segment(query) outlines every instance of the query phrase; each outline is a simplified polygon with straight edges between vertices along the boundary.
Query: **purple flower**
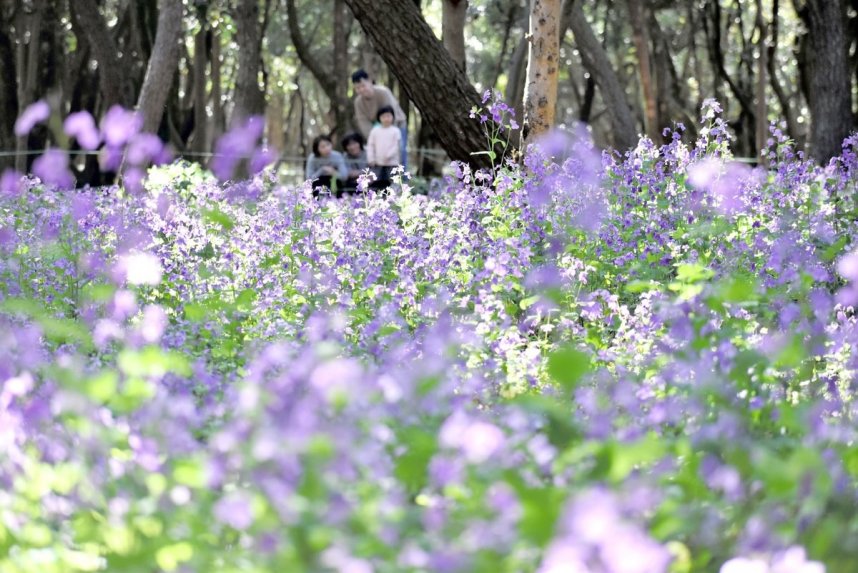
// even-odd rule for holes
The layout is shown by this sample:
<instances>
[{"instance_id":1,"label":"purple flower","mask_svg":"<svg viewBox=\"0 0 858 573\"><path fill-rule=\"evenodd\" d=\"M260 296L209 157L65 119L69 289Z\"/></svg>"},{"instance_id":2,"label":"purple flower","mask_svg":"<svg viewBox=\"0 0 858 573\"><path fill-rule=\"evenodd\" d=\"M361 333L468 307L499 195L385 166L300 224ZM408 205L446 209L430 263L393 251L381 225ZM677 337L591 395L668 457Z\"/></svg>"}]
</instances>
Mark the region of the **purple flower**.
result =
<instances>
[{"instance_id":1,"label":"purple flower","mask_svg":"<svg viewBox=\"0 0 858 573\"><path fill-rule=\"evenodd\" d=\"M858 281L858 248L856 250L846 255L839 260L837 264L837 270L840 275L847 280L855 282Z\"/></svg>"},{"instance_id":2,"label":"purple flower","mask_svg":"<svg viewBox=\"0 0 858 573\"><path fill-rule=\"evenodd\" d=\"M94 120L91 114L87 111L80 111L69 115L64 122L64 130L66 134L77 139L79 145L86 150L93 150L97 149L101 142L101 137Z\"/></svg>"},{"instance_id":3,"label":"purple flower","mask_svg":"<svg viewBox=\"0 0 858 573\"><path fill-rule=\"evenodd\" d=\"M27 107L14 124L14 132L16 136L21 137L26 136L33 128L37 124L47 120L50 116L50 107L45 100L40 100Z\"/></svg>"},{"instance_id":4,"label":"purple flower","mask_svg":"<svg viewBox=\"0 0 858 573\"><path fill-rule=\"evenodd\" d=\"M69 162L67 154L63 151L56 149L49 149L42 155L35 160L32 167L33 173L44 183L48 185L53 185L61 189L67 189L73 187L74 183L74 178L69 169Z\"/></svg>"},{"instance_id":5,"label":"purple flower","mask_svg":"<svg viewBox=\"0 0 858 573\"><path fill-rule=\"evenodd\" d=\"M164 149L164 144L158 136L150 133L138 133L131 139L126 152L126 159L131 165L140 166L144 166L149 162L153 162L160 157Z\"/></svg>"},{"instance_id":6,"label":"purple flower","mask_svg":"<svg viewBox=\"0 0 858 573\"><path fill-rule=\"evenodd\" d=\"M101 126L103 137L108 146L113 147L121 147L138 133L142 126L142 118L135 112L126 110L120 106L114 105L108 111L102 119Z\"/></svg>"},{"instance_id":7,"label":"purple flower","mask_svg":"<svg viewBox=\"0 0 858 573\"><path fill-rule=\"evenodd\" d=\"M23 188L22 175L14 169L5 169L0 177L0 193L11 196L18 196Z\"/></svg>"},{"instance_id":8,"label":"purple flower","mask_svg":"<svg viewBox=\"0 0 858 573\"><path fill-rule=\"evenodd\" d=\"M223 524L238 530L244 530L250 527L253 522L253 514L250 501L244 493L234 492L220 499L215 505L213 510L214 516L219 522Z\"/></svg>"}]
</instances>

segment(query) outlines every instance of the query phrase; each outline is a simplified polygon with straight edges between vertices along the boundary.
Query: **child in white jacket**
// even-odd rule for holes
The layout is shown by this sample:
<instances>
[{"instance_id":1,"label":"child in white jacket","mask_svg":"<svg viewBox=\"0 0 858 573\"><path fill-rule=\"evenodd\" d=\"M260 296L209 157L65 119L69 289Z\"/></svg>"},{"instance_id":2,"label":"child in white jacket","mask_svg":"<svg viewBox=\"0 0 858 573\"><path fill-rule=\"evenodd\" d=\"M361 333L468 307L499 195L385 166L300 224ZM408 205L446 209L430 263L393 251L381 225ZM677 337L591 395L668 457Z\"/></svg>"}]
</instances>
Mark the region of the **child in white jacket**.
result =
<instances>
[{"instance_id":1,"label":"child in white jacket","mask_svg":"<svg viewBox=\"0 0 858 573\"><path fill-rule=\"evenodd\" d=\"M377 118L381 125L375 125L370 132L366 147L368 164L374 169L378 178L373 187L380 188L389 187L392 169L399 165L401 153L401 130L393 125L394 119L394 109L388 105L378 109Z\"/></svg>"}]
</instances>

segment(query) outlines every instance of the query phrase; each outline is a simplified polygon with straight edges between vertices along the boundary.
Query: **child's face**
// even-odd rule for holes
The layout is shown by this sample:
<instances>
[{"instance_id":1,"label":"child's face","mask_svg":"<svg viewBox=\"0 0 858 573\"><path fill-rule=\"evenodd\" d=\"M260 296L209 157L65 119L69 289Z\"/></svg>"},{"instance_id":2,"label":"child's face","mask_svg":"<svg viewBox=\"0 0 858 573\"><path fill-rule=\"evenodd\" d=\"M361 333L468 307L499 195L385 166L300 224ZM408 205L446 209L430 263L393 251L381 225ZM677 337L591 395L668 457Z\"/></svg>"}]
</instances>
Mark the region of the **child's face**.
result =
<instances>
[{"instance_id":1,"label":"child's face","mask_svg":"<svg viewBox=\"0 0 858 573\"><path fill-rule=\"evenodd\" d=\"M379 119L381 123L384 127L388 127L392 125L394 120L393 114L387 112L380 115Z\"/></svg>"},{"instance_id":2,"label":"child's face","mask_svg":"<svg viewBox=\"0 0 858 573\"><path fill-rule=\"evenodd\" d=\"M346 151L349 155L354 156L358 156L361 151L361 144L357 141L351 140L346 146Z\"/></svg>"},{"instance_id":3,"label":"child's face","mask_svg":"<svg viewBox=\"0 0 858 573\"><path fill-rule=\"evenodd\" d=\"M327 157L332 150L332 143L325 140L319 142L318 148L319 156L322 157Z\"/></svg>"}]
</instances>

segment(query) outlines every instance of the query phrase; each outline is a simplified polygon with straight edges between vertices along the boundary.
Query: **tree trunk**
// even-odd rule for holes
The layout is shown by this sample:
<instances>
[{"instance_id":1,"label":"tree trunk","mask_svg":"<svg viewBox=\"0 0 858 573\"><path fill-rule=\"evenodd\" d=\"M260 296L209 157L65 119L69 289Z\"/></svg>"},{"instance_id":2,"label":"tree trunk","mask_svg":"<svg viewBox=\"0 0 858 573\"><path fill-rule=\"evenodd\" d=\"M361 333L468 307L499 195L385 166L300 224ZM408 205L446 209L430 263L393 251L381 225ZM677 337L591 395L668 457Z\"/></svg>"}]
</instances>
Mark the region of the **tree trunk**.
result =
<instances>
[{"instance_id":1,"label":"tree trunk","mask_svg":"<svg viewBox=\"0 0 858 573\"><path fill-rule=\"evenodd\" d=\"M34 2L32 14L27 14L20 10L18 17L19 43L17 56L18 82L18 96L19 110L23 111L26 107L35 102L38 84L38 65L40 60L41 42L41 31L46 7L45 0ZM28 158L25 153L28 149L28 136L16 137L16 170L23 172L27 170ZM24 43L25 31L29 41Z\"/></svg>"},{"instance_id":2,"label":"tree trunk","mask_svg":"<svg viewBox=\"0 0 858 573\"><path fill-rule=\"evenodd\" d=\"M138 102L137 108L143 117L143 131L157 132L162 119L179 60L179 45L183 21L183 10L181 0L160 0L158 22L155 42Z\"/></svg>"},{"instance_id":3,"label":"tree trunk","mask_svg":"<svg viewBox=\"0 0 858 573\"><path fill-rule=\"evenodd\" d=\"M594 80L606 105L612 128L614 146L621 151L633 147L637 144L637 131L634 117L617 74L613 69L607 54L595 35L583 12L581 0L564 0L563 15L565 22L561 22L561 31L571 27L584 64Z\"/></svg>"},{"instance_id":4,"label":"tree trunk","mask_svg":"<svg viewBox=\"0 0 858 573\"><path fill-rule=\"evenodd\" d=\"M9 22L2 18L2 13L0 13L0 62L5 62L0 68L0 150L10 150L16 147L14 131L14 124L19 113L18 108L16 70L14 44L9 26ZM14 158L2 157L0 161L0 171L6 168L14 166Z\"/></svg>"},{"instance_id":5,"label":"tree trunk","mask_svg":"<svg viewBox=\"0 0 858 573\"><path fill-rule=\"evenodd\" d=\"M781 84L778 78L776 66L776 56L778 43L779 19L779 0L773 0L772 7L771 34L771 39L767 51L767 61L769 82L778 100L787 124L787 134L798 146L798 138L799 136L795 111L791 104L792 97L789 95Z\"/></svg>"},{"instance_id":6,"label":"tree trunk","mask_svg":"<svg viewBox=\"0 0 858 573\"><path fill-rule=\"evenodd\" d=\"M843 140L848 136L853 126L851 103L851 76L849 72L845 24L846 20L846 10L843 0L808 0L806 4L805 21L807 25L810 45L809 79L811 87L809 101L811 114L810 155L821 163L841 154Z\"/></svg>"},{"instance_id":7,"label":"tree trunk","mask_svg":"<svg viewBox=\"0 0 858 573\"><path fill-rule=\"evenodd\" d=\"M767 43L767 27L763 13L762 0L756 0L756 8L757 12L756 23L759 35L758 46L756 101L756 128L757 158L765 165L766 159L764 151L768 137L768 118L766 98L767 72L767 60L768 56Z\"/></svg>"},{"instance_id":8,"label":"tree trunk","mask_svg":"<svg viewBox=\"0 0 858 573\"><path fill-rule=\"evenodd\" d=\"M239 47L238 54L238 68L235 83L234 107L231 122L234 126L237 122L252 116L263 115L265 108L265 98L259 84L262 33L260 24L258 0L238 0L232 14L236 27L236 41Z\"/></svg>"},{"instance_id":9,"label":"tree trunk","mask_svg":"<svg viewBox=\"0 0 858 573\"><path fill-rule=\"evenodd\" d=\"M197 14L200 27L194 38L194 63L193 67L194 81L193 95L194 121L194 130L192 152L203 153L209 149L208 138L208 118L206 109L207 97L207 77L206 72L208 63L207 36L209 32L207 20L207 4L201 2L197 7Z\"/></svg>"},{"instance_id":10,"label":"tree trunk","mask_svg":"<svg viewBox=\"0 0 858 573\"><path fill-rule=\"evenodd\" d=\"M492 167L492 161L486 154L471 155L485 148L485 134L481 125L468 117L468 110L480 104L480 96L423 19L417 6L409 2L404 3L393 0L345 0L365 32L372 40L376 49L396 76L423 116L432 126L451 159L468 162L476 167ZM399 16L394 19L389 16L395 13Z\"/></svg>"},{"instance_id":11,"label":"tree trunk","mask_svg":"<svg viewBox=\"0 0 858 573\"><path fill-rule=\"evenodd\" d=\"M628 5L639 69L642 90L643 94L646 123L646 132L652 141L658 143L661 138L661 124L655 87L651 64L652 60L650 48L650 36L647 24L647 14L641 0L628 0Z\"/></svg>"},{"instance_id":12,"label":"tree trunk","mask_svg":"<svg viewBox=\"0 0 858 573\"><path fill-rule=\"evenodd\" d=\"M322 88L330 103L330 108L334 116L335 129L342 130L345 125L353 124L353 110L347 116L346 107L351 108L350 102L340 102L347 90L347 78L337 78L338 71L332 72L323 65L313 54L303 35L296 6L294 0L287 0L287 21L293 45L300 61L310 72ZM338 34L338 28L343 28L342 13L338 17L335 5L334 34ZM347 59L340 60L335 56L334 61L334 68L341 71L347 63ZM339 44L335 38L334 43L335 52L345 49L347 54L347 42Z\"/></svg>"},{"instance_id":13,"label":"tree trunk","mask_svg":"<svg viewBox=\"0 0 858 573\"><path fill-rule=\"evenodd\" d=\"M442 0L442 42L452 58L461 71L466 72L466 55L464 31L468 5L468 0Z\"/></svg>"},{"instance_id":14,"label":"tree trunk","mask_svg":"<svg viewBox=\"0 0 858 573\"><path fill-rule=\"evenodd\" d=\"M524 144L544 134L554 126L558 85L559 41L559 19L561 11L561 0L532 0L530 20L530 42L527 73L528 78L524 98L524 117L522 133L522 140Z\"/></svg>"},{"instance_id":15,"label":"tree trunk","mask_svg":"<svg viewBox=\"0 0 858 573\"><path fill-rule=\"evenodd\" d=\"M221 71L221 39L219 31L213 29L209 35L211 54L211 75L212 89L211 94L212 112L212 132L211 137L213 141L220 137L223 133L225 129L225 115L222 98Z\"/></svg>"},{"instance_id":16,"label":"tree trunk","mask_svg":"<svg viewBox=\"0 0 858 573\"><path fill-rule=\"evenodd\" d=\"M99 10L96 0L76 0L70 4L70 11L72 26L78 41L88 45L98 65L99 86L105 109L116 103L128 108L133 101L133 91L127 80L128 76L120 60L120 53L110 33L107 33L107 25Z\"/></svg>"},{"instance_id":17,"label":"tree trunk","mask_svg":"<svg viewBox=\"0 0 858 573\"><path fill-rule=\"evenodd\" d=\"M349 60L349 35L350 26L348 20L350 16L344 0L335 0L334 6L333 73L335 84L335 100L331 102L335 125L333 131L338 137L355 129L354 122L354 110L348 95L350 72L348 68Z\"/></svg>"}]
</instances>

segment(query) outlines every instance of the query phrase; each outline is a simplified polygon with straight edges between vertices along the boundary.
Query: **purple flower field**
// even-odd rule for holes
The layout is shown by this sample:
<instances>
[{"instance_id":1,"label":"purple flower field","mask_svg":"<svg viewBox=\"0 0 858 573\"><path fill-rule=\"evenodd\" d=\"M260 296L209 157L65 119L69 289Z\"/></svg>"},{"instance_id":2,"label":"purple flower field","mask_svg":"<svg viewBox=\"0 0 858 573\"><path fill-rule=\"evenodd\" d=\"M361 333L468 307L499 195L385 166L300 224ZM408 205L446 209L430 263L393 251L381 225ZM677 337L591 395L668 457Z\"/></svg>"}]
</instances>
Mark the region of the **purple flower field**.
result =
<instances>
[{"instance_id":1,"label":"purple flower field","mask_svg":"<svg viewBox=\"0 0 858 573\"><path fill-rule=\"evenodd\" d=\"M647 138L625 157L594 149L585 130L553 135L512 163L474 174L464 165L424 193L413 193L404 173L387 194L315 199L309 186L285 188L267 171L260 126L251 122L220 142L216 178L193 164L175 163L154 136L139 134L134 114L112 111L98 128L90 117L69 117L64 130L88 149L100 149L105 170L125 169L125 187L69 190L69 159L61 152L43 155L27 178L5 173L0 189L0 572L225 572L854 573L858 568L858 405L854 400L858 359L858 141L845 141L843 157L822 168L804 160L773 127L767 170L732 161L726 127L709 101L698 142L686 142L678 125L671 144L656 148ZM241 158L251 156L248 180L229 181ZM36 108L18 120L23 131L48 115ZM506 117L496 101L474 115Z\"/></svg>"}]
</instances>

